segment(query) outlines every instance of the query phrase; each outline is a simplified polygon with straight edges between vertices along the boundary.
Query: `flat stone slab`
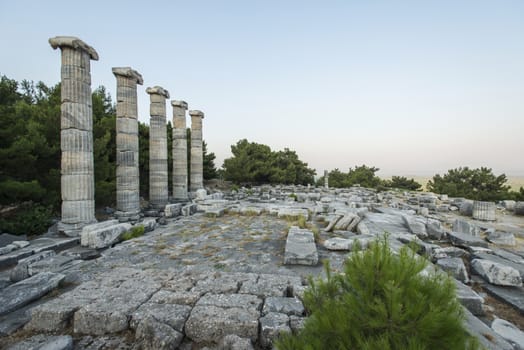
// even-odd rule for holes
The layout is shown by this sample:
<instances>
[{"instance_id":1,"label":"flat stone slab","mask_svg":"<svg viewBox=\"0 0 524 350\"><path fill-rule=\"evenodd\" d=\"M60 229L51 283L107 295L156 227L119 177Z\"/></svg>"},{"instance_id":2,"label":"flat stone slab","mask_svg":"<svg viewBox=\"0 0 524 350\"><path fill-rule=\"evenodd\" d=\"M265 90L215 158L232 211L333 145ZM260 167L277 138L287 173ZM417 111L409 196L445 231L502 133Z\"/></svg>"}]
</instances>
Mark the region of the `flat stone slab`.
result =
<instances>
[{"instance_id":1,"label":"flat stone slab","mask_svg":"<svg viewBox=\"0 0 524 350\"><path fill-rule=\"evenodd\" d=\"M456 292L458 301L472 313L479 316L484 314L483 303L484 305L484 299L468 286L459 281L455 280L456 288Z\"/></svg>"},{"instance_id":2,"label":"flat stone slab","mask_svg":"<svg viewBox=\"0 0 524 350\"><path fill-rule=\"evenodd\" d=\"M104 248L112 245L118 242L123 233L132 229L132 225L128 223L118 223L118 220L109 220L111 221L85 226L81 233L81 245L85 247L96 248ZM117 223L113 222L117 221Z\"/></svg>"},{"instance_id":3,"label":"flat stone slab","mask_svg":"<svg viewBox=\"0 0 524 350\"><path fill-rule=\"evenodd\" d=\"M269 297L265 300L262 312L264 314L275 313L279 313L289 315L299 316L303 316L305 309L302 303L298 298L284 297Z\"/></svg>"},{"instance_id":4,"label":"flat stone slab","mask_svg":"<svg viewBox=\"0 0 524 350\"><path fill-rule=\"evenodd\" d=\"M482 286L489 294L495 297L500 300L509 304L516 308L524 316L524 287L505 287L488 284L487 283Z\"/></svg>"},{"instance_id":5,"label":"flat stone slab","mask_svg":"<svg viewBox=\"0 0 524 350\"><path fill-rule=\"evenodd\" d=\"M476 246L481 247L488 248L488 243L484 240L478 237L469 234L456 232L448 232L447 234L452 244L458 246L463 247Z\"/></svg>"},{"instance_id":6,"label":"flat stone slab","mask_svg":"<svg viewBox=\"0 0 524 350\"><path fill-rule=\"evenodd\" d=\"M481 345L485 348L489 350L514 350L513 346L495 332L489 327L476 317L470 312L466 309L464 309L465 316L465 320L464 324L467 331L471 334L477 337Z\"/></svg>"},{"instance_id":7,"label":"flat stone slab","mask_svg":"<svg viewBox=\"0 0 524 350\"><path fill-rule=\"evenodd\" d=\"M196 304L196 306L215 306L225 308L239 307L245 309L249 309L255 311L260 311L262 304L262 299L254 295L246 294L206 294L200 298Z\"/></svg>"},{"instance_id":8,"label":"flat stone slab","mask_svg":"<svg viewBox=\"0 0 524 350\"><path fill-rule=\"evenodd\" d=\"M467 270L463 261L461 258L442 258L437 260L436 265L443 269L445 271L449 273L456 279L464 283L469 283L469 278Z\"/></svg>"},{"instance_id":9,"label":"flat stone slab","mask_svg":"<svg viewBox=\"0 0 524 350\"><path fill-rule=\"evenodd\" d=\"M266 274L256 275L256 278L248 280L242 283L242 285L238 293L256 295L261 297L278 296L282 297L294 294L297 290L301 290L303 287L301 278L297 276L276 275Z\"/></svg>"},{"instance_id":10,"label":"flat stone slab","mask_svg":"<svg viewBox=\"0 0 524 350\"><path fill-rule=\"evenodd\" d=\"M69 335L63 335L57 336L45 335L36 335L32 337L17 343L8 348L8 350L73 350L73 338Z\"/></svg>"},{"instance_id":11,"label":"flat stone slab","mask_svg":"<svg viewBox=\"0 0 524 350\"><path fill-rule=\"evenodd\" d=\"M260 319L260 341L261 345L265 348L271 348L273 344L273 340L277 338L281 333L291 333L291 329L289 323L289 316L285 314L272 312L266 315Z\"/></svg>"},{"instance_id":12,"label":"flat stone slab","mask_svg":"<svg viewBox=\"0 0 524 350\"><path fill-rule=\"evenodd\" d=\"M191 312L185 326L185 335L197 343L208 342L218 342L225 336L231 334L236 335L242 338L250 338L252 342L258 341L258 321L260 314L259 312L251 309L245 309L236 307L230 308L225 308L207 305L209 306L195 306Z\"/></svg>"},{"instance_id":13,"label":"flat stone slab","mask_svg":"<svg viewBox=\"0 0 524 350\"><path fill-rule=\"evenodd\" d=\"M289 231L286 243L284 257L284 264L289 265L307 265L312 266L318 264L318 254L313 233L310 231L305 229L301 229L295 226L292 226Z\"/></svg>"},{"instance_id":14,"label":"flat stone slab","mask_svg":"<svg viewBox=\"0 0 524 350\"><path fill-rule=\"evenodd\" d=\"M522 286L522 280L519 271L515 269L510 266L504 265L490 260L480 259L473 259L471 263L472 269L489 283L504 286Z\"/></svg>"},{"instance_id":15,"label":"flat stone slab","mask_svg":"<svg viewBox=\"0 0 524 350\"><path fill-rule=\"evenodd\" d=\"M44 251L51 250L57 252L72 247L77 246L80 241L80 237L73 237L71 238L40 238L30 241L29 245L25 247L4 255L0 255L0 268L8 267L16 264L20 260L27 257Z\"/></svg>"},{"instance_id":16,"label":"flat stone slab","mask_svg":"<svg viewBox=\"0 0 524 350\"><path fill-rule=\"evenodd\" d=\"M57 287L61 281L65 278L65 275L56 273L44 272L11 285L3 289L0 295L0 315L6 314L24 306L33 301L38 299Z\"/></svg>"},{"instance_id":17,"label":"flat stone slab","mask_svg":"<svg viewBox=\"0 0 524 350\"><path fill-rule=\"evenodd\" d=\"M495 332L510 343L514 345L516 349L524 349L524 332L517 327L513 324L507 321L502 319L497 318L493 320L491 327Z\"/></svg>"},{"instance_id":18,"label":"flat stone slab","mask_svg":"<svg viewBox=\"0 0 524 350\"><path fill-rule=\"evenodd\" d=\"M524 264L515 262L499 256L500 255L479 252L473 254L473 258L475 258L487 260L492 261L499 264L511 267L519 272L522 279L524 279Z\"/></svg>"},{"instance_id":19,"label":"flat stone slab","mask_svg":"<svg viewBox=\"0 0 524 350\"><path fill-rule=\"evenodd\" d=\"M149 317L151 317L160 322L169 326L179 332L183 332L184 325L190 313L192 308L186 305L168 304L160 304L149 302L141 305L132 315L132 319L129 326L133 329L137 329L138 325Z\"/></svg>"}]
</instances>

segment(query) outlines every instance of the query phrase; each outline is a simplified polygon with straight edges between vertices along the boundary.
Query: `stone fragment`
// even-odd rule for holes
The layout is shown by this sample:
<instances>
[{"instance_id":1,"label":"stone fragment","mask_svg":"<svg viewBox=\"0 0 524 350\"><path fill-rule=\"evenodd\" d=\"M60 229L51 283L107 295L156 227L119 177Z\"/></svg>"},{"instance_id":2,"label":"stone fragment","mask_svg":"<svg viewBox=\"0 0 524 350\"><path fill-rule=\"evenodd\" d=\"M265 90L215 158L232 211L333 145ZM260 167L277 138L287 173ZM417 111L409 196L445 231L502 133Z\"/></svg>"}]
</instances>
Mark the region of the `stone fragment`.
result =
<instances>
[{"instance_id":1,"label":"stone fragment","mask_svg":"<svg viewBox=\"0 0 524 350\"><path fill-rule=\"evenodd\" d=\"M38 299L57 287L61 281L66 277L62 274L48 272L44 272L18 282L11 285L3 289L0 295L0 315L6 314L24 306L33 301Z\"/></svg>"},{"instance_id":2,"label":"stone fragment","mask_svg":"<svg viewBox=\"0 0 524 350\"><path fill-rule=\"evenodd\" d=\"M499 318L495 318L492 323L491 326L492 329L503 338L510 343L517 349L524 349L524 332L517 327L513 324L505 320Z\"/></svg>"},{"instance_id":3,"label":"stone fragment","mask_svg":"<svg viewBox=\"0 0 524 350\"><path fill-rule=\"evenodd\" d=\"M469 257L469 254L463 249L457 247L451 246L449 247L443 247L437 248L433 250L432 257L433 259L452 258L456 258Z\"/></svg>"},{"instance_id":4,"label":"stone fragment","mask_svg":"<svg viewBox=\"0 0 524 350\"><path fill-rule=\"evenodd\" d=\"M482 239L478 237L473 236L469 234L464 233L452 232L447 232L448 237L453 245L463 247L476 246L486 248L488 248L488 243Z\"/></svg>"},{"instance_id":5,"label":"stone fragment","mask_svg":"<svg viewBox=\"0 0 524 350\"><path fill-rule=\"evenodd\" d=\"M460 214L466 216L472 216L473 212L473 203L469 201L465 201L460 204L459 209Z\"/></svg>"},{"instance_id":6,"label":"stone fragment","mask_svg":"<svg viewBox=\"0 0 524 350\"><path fill-rule=\"evenodd\" d=\"M184 337L182 333L172 328L164 323L160 322L153 317L147 317L139 323L136 329L135 338L137 342L139 342L143 350L169 350L178 348Z\"/></svg>"},{"instance_id":7,"label":"stone fragment","mask_svg":"<svg viewBox=\"0 0 524 350\"><path fill-rule=\"evenodd\" d=\"M19 260L17 266L11 270L10 277L11 282L17 282L32 276L29 270L29 266L41 260L49 258L57 254L52 250L50 251L45 251L35 254L23 259Z\"/></svg>"},{"instance_id":8,"label":"stone fragment","mask_svg":"<svg viewBox=\"0 0 524 350\"><path fill-rule=\"evenodd\" d=\"M41 335L36 335L15 344L8 348L8 350L73 350L73 340L70 335L66 335L52 336L40 334Z\"/></svg>"},{"instance_id":9,"label":"stone fragment","mask_svg":"<svg viewBox=\"0 0 524 350\"><path fill-rule=\"evenodd\" d=\"M514 211L516 203L516 201L512 200L503 200L499 203L501 203L502 207L509 211Z\"/></svg>"},{"instance_id":10,"label":"stone fragment","mask_svg":"<svg viewBox=\"0 0 524 350\"><path fill-rule=\"evenodd\" d=\"M203 188L201 188L195 191L195 200L205 200L207 196L207 191Z\"/></svg>"},{"instance_id":11,"label":"stone fragment","mask_svg":"<svg viewBox=\"0 0 524 350\"><path fill-rule=\"evenodd\" d=\"M490 283L498 285L507 286L522 286L522 280L519 271L509 266L504 265L492 261L481 259L473 259L471 265L474 271Z\"/></svg>"},{"instance_id":12,"label":"stone fragment","mask_svg":"<svg viewBox=\"0 0 524 350\"><path fill-rule=\"evenodd\" d=\"M197 211L197 205L195 204L190 204L186 205L181 208L181 212L183 216L189 216L195 214Z\"/></svg>"},{"instance_id":13,"label":"stone fragment","mask_svg":"<svg viewBox=\"0 0 524 350\"><path fill-rule=\"evenodd\" d=\"M17 246L18 249L24 248L30 245L30 242L26 241L13 241L12 244L16 246Z\"/></svg>"},{"instance_id":14,"label":"stone fragment","mask_svg":"<svg viewBox=\"0 0 524 350\"><path fill-rule=\"evenodd\" d=\"M455 280L456 289L456 293L458 301L472 313L475 315L484 315L484 311L483 307L484 303L484 299L468 286L457 280Z\"/></svg>"},{"instance_id":15,"label":"stone fragment","mask_svg":"<svg viewBox=\"0 0 524 350\"><path fill-rule=\"evenodd\" d=\"M479 230L477 226L470 223L464 220L460 219L456 219L453 223L453 229L452 227L453 232L457 232L462 233L469 234L473 236L479 236Z\"/></svg>"},{"instance_id":16,"label":"stone fragment","mask_svg":"<svg viewBox=\"0 0 524 350\"><path fill-rule=\"evenodd\" d=\"M357 226L360 221L360 217L356 214L352 213L347 213L346 215L339 220L337 222L334 227L335 230L344 230L351 231Z\"/></svg>"},{"instance_id":17,"label":"stone fragment","mask_svg":"<svg viewBox=\"0 0 524 350\"><path fill-rule=\"evenodd\" d=\"M349 251L353 249L353 248L357 241L361 249L367 249L368 245L376 238L370 235L356 235L358 236L347 238L342 238L336 237L328 239L324 242L324 247L329 250L338 251L340 250L345 251Z\"/></svg>"},{"instance_id":18,"label":"stone fragment","mask_svg":"<svg viewBox=\"0 0 524 350\"><path fill-rule=\"evenodd\" d=\"M166 205L164 210L164 214L166 218L170 218L180 216L182 213L182 204L180 203L175 203L173 204L168 204Z\"/></svg>"},{"instance_id":19,"label":"stone fragment","mask_svg":"<svg viewBox=\"0 0 524 350\"><path fill-rule=\"evenodd\" d=\"M247 338L242 338L234 334L230 334L223 337L219 344L219 349L224 350L254 350L251 340Z\"/></svg>"},{"instance_id":20,"label":"stone fragment","mask_svg":"<svg viewBox=\"0 0 524 350\"><path fill-rule=\"evenodd\" d=\"M488 241L495 244L502 245L515 246L516 242L514 234L508 232L496 231L492 231L488 233L487 238Z\"/></svg>"},{"instance_id":21,"label":"stone fragment","mask_svg":"<svg viewBox=\"0 0 524 350\"><path fill-rule=\"evenodd\" d=\"M517 215L524 215L524 201L518 201L520 202L516 202L514 208L514 214Z\"/></svg>"},{"instance_id":22,"label":"stone fragment","mask_svg":"<svg viewBox=\"0 0 524 350\"><path fill-rule=\"evenodd\" d=\"M196 306L193 308L185 326L185 335L197 343L208 342L218 343L225 335L233 334L243 338L248 338L255 343L258 339L258 322L259 312L251 309L233 308L225 308L209 306Z\"/></svg>"},{"instance_id":23,"label":"stone fragment","mask_svg":"<svg viewBox=\"0 0 524 350\"><path fill-rule=\"evenodd\" d=\"M524 264L521 262L515 262L495 254L491 251L485 252L479 251L473 253L473 258L483 259L491 261L507 266L511 267L519 272L522 279L524 280Z\"/></svg>"},{"instance_id":24,"label":"stone fragment","mask_svg":"<svg viewBox=\"0 0 524 350\"><path fill-rule=\"evenodd\" d=\"M265 316L266 315L273 312L275 313L279 313L288 315L303 316L305 311L304 307L302 303L298 298L294 297L269 297L265 300L262 312Z\"/></svg>"},{"instance_id":25,"label":"stone fragment","mask_svg":"<svg viewBox=\"0 0 524 350\"><path fill-rule=\"evenodd\" d=\"M444 258L437 260L436 265L440 267L447 272L456 279L464 283L468 283L469 281L467 270L462 259L460 258Z\"/></svg>"},{"instance_id":26,"label":"stone fragment","mask_svg":"<svg viewBox=\"0 0 524 350\"><path fill-rule=\"evenodd\" d=\"M343 216L341 215L334 215L330 220L328 224L324 230L326 232L331 232L334 228L336 224Z\"/></svg>"},{"instance_id":27,"label":"stone fragment","mask_svg":"<svg viewBox=\"0 0 524 350\"><path fill-rule=\"evenodd\" d=\"M256 295L261 297L278 296L282 297L287 296L294 295L295 289L302 289L302 281L300 277L296 276L281 275L263 274L255 275L256 278L251 278L242 283L239 293Z\"/></svg>"},{"instance_id":28,"label":"stone fragment","mask_svg":"<svg viewBox=\"0 0 524 350\"><path fill-rule=\"evenodd\" d=\"M487 283L483 285L483 289L487 291L491 295L504 302L510 305L516 309L522 314L524 314L524 298L521 297L524 295L524 287L518 287L498 286Z\"/></svg>"},{"instance_id":29,"label":"stone fragment","mask_svg":"<svg viewBox=\"0 0 524 350\"><path fill-rule=\"evenodd\" d=\"M464 325L468 333L476 337L479 341L482 347L488 350L514 350L513 346L511 345L483 322L466 309L464 309L465 317Z\"/></svg>"},{"instance_id":30,"label":"stone fragment","mask_svg":"<svg viewBox=\"0 0 524 350\"><path fill-rule=\"evenodd\" d=\"M289 316L285 314L279 313L271 312L260 318L260 341L261 345L265 348L271 348L275 339L283 332L287 333L291 333L291 329L289 326Z\"/></svg>"},{"instance_id":31,"label":"stone fragment","mask_svg":"<svg viewBox=\"0 0 524 350\"><path fill-rule=\"evenodd\" d=\"M292 226L289 230L286 242L284 257L284 264L291 265L316 265L318 262L318 256L313 233L306 229L301 229L296 226Z\"/></svg>"},{"instance_id":32,"label":"stone fragment","mask_svg":"<svg viewBox=\"0 0 524 350\"><path fill-rule=\"evenodd\" d=\"M81 234L81 245L86 246L92 248L104 248L112 245L120 241L122 234L132 229L132 225L128 223L121 223L108 226L97 229L91 230L83 230Z\"/></svg>"},{"instance_id":33,"label":"stone fragment","mask_svg":"<svg viewBox=\"0 0 524 350\"><path fill-rule=\"evenodd\" d=\"M428 234L426 230L426 221L422 218L404 214L402 217L406 225L411 233L416 235L420 238L423 239L428 237Z\"/></svg>"}]
</instances>

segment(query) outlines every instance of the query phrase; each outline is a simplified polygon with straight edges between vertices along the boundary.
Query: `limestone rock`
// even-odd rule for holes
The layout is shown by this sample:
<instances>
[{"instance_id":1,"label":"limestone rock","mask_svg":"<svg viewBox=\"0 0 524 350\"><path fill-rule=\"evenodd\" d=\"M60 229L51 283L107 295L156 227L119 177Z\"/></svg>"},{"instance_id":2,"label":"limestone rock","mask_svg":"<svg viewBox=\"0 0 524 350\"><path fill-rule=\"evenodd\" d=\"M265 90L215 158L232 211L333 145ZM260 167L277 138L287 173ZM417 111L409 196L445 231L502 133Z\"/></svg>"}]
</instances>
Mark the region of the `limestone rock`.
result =
<instances>
[{"instance_id":1,"label":"limestone rock","mask_svg":"<svg viewBox=\"0 0 524 350\"><path fill-rule=\"evenodd\" d=\"M226 335L233 334L243 338L248 338L255 343L258 339L258 322L259 312L251 309L244 309L236 307L230 308L225 308L214 306L195 306L191 312L185 326L185 335L197 343L208 342L218 342Z\"/></svg>"},{"instance_id":2,"label":"limestone rock","mask_svg":"<svg viewBox=\"0 0 524 350\"><path fill-rule=\"evenodd\" d=\"M52 250L50 251L46 251L38 253L23 259L19 260L17 266L11 271L10 276L10 280L13 282L17 282L32 276L29 270L29 266L41 260L49 258L57 254Z\"/></svg>"},{"instance_id":3,"label":"limestone rock","mask_svg":"<svg viewBox=\"0 0 524 350\"><path fill-rule=\"evenodd\" d=\"M219 344L219 350L254 350L251 340L246 338L242 338L234 334L230 334L223 337Z\"/></svg>"},{"instance_id":4,"label":"limestone rock","mask_svg":"<svg viewBox=\"0 0 524 350\"><path fill-rule=\"evenodd\" d=\"M516 242L514 234L508 232L496 231L491 231L493 232L489 232L487 236L487 240L494 244L503 245L515 246Z\"/></svg>"},{"instance_id":5,"label":"limestone rock","mask_svg":"<svg viewBox=\"0 0 524 350\"><path fill-rule=\"evenodd\" d=\"M437 260L436 264L440 267L445 271L449 273L456 279L464 283L468 283L469 281L467 270L461 258L444 258Z\"/></svg>"},{"instance_id":6,"label":"limestone rock","mask_svg":"<svg viewBox=\"0 0 524 350\"><path fill-rule=\"evenodd\" d=\"M260 339L261 345L265 348L271 348L274 341L282 332L291 333L291 329L289 326L289 316L285 314L272 312L260 318Z\"/></svg>"},{"instance_id":7,"label":"limestone rock","mask_svg":"<svg viewBox=\"0 0 524 350\"><path fill-rule=\"evenodd\" d=\"M284 314L288 315L303 316L305 311L304 307L302 303L298 298L282 297L269 297L265 300L262 312L264 314L268 314L272 312Z\"/></svg>"},{"instance_id":8,"label":"limestone rock","mask_svg":"<svg viewBox=\"0 0 524 350\"><path fill-rule=\"evenodd\" d=\"M471 263L473 270L487 281L493 284L505 286L522 286L522 280L519 271L509 266L504 265L492 261L481 259L474 259Z\"/></svg>"},{"instance_id":9,"label":"limestone rock","mask_svg":"<svg viewBox=\"0 0 524 350\"><path fill-rule=\"evenodd\" d=\"M458 301L472 313L475 315L484 315L484 311L483 307L484 303L484 299L468 286L457 280L454 280L456 285L456 293Z\"/></svg>"},{"instance_id":10,"label":"limestone rock","mask_svg":"<svg viewBox=\"0 0 524 350\"><path fill-rule=\"evenodd\" d=\"M477 226L470 223L464 220L460 219L456 219L453 223L453 232L457 232L462 233L469 234L473 236L479 236L479 230Z\"/></svg>"},{"instance_id":11,"label":"limestone rock","mask_svg":"<svg viewBox=\"0 0 524 350\"><path fill-rule=\"evenodd\" d=\"M524 332L517 327L513 324L505 320L499 318L495 318L492 323L491 328L503 338L509 342L517 349L524 349Z\"/></svg>"},{"instance_id":12,"label":"limestone rock","mask_svg":"<svg viewBox=\"0 0 524 350\"><path fill-rule=\"evenodd\" d=\"M18 282L3 289L0 295L0 315L6 314L24 306L33 301L38 299L57 287L61 281L66 277L63 274L44 272Z\"/></svg>"},{"instance_id":13,"label":"limestone rock","mask_svg":"<svg viewBox=\"0 0 524 350\"><path fill-rule=\"evenodd\" d=\"M183 339L183 334L175 330L169 326L159 321L152 317L148 317L140 322L136 330L135 337L140 344L143 350L169 350L177 348L181 343Z\"/></svg>"},{"instance_id":14,"label":"limestone rock","mask_svg":"<svg viewBox=\"0 0 524 350\"><path fill-rule=\"evenodd\" d=\"M73 338L69 335L51 336L45 335L36 335L17 343L8 348L8 350L73 350Z\"/></svg>"},{"instance_id":15,"label":"limestone rock","mask_svg":"<svg viewBox=\"0 0 524 350\"><path fill-rule=\"evenodd\" d=\"M452 243L454 245L462 247L477 246L479 247L488 248L488 243L482 239L471 235L470 234L454 232L449 232L447 233L448 237Z\"/></svg>"},{"instance_id":16,"label":"limestone rock","mask_svg":"<svg viewBox=\"0 0 524 350\"><path fill-rule=\"evenodd\" d=\"M357 226L360 221L360 217L356 214L352 213L348 213L343 217L339 220L337 222L334 226L335 231L336 230L344 230L351 231Z\"/></svg>"},{"instance_id":17,"label":"limestone rock","mask_svg":"<svg viewBox=\"0 0 524 350\"><path fill-rule=\"evenodd\" d=\"M132 225L128 223L117 223L119 224L106 225L101 228L97 228L91 229L90 226L96 226L92 225L86 226L83 230L81 234L81 246L87 246L91 248L104 248L112 245L120 241L122 234L132 229Z\"/></svg>"},{"instance_id":18,"label":"limestone rock","mask_svg":"<svg viewBox=\"0 0 524 350\"><path fill-rule=\"evenodd\" d=\"M285 249L284 264L295 265L316 265L318 262L318 256L313 233L310 231L305 229L301 229L296 226L292 226L290 229L287 237Z\"/></svg>"},{"instance_id":19,"label":"limestone rock","mask_svg":"<svg viewBox=\"0 0 524 350\"><path fill-rule=\"evenodd\" d=\"M168 204L166 205L164 210L164 214L166 218L170 218L180 216L182 213L182 204L180 203L175 203L173 204Z\"/></svg>"}]
</instances>

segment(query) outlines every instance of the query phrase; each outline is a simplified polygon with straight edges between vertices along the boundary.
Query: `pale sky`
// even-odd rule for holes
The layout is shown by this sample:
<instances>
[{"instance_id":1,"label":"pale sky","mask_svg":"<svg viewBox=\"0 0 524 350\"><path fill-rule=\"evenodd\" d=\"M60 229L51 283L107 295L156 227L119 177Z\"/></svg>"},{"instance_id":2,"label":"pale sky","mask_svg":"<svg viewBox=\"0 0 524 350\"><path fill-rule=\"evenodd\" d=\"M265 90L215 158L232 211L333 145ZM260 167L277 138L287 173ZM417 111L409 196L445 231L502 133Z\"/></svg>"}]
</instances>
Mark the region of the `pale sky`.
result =
<instances>
[{"instance_id":1,"label":"pale sky","mask_svg":"<svg viewBox=\"0 0 524 350\"><path fill-rule=\"evenodd\" d=\"M363 164L379 167L382 175L432 175L460 166L489 166L497 173L524 176L524 0L354 1L108 1L52 1L0 0L0 73L16 80L28 79L52 85L60 81L60 53L49 46L48 38L59 35L77 36L97 50L101 60L92 62L92 88L103 84L115 99L116 82L110 68L117 66L130 66L142 74L145 80L138 92L140 121L147 122L149 118L149 97L145 92L146 87L158 85L168 90L172 98L188 101L189 108L204 111L204 138L217 157L217 166L230 155L230 146L242 138L269 145L273 150L291 148L321 176L324 169L346 169ZM168 119L173 116L168 103Z\"/></svg>"}]
</instances>

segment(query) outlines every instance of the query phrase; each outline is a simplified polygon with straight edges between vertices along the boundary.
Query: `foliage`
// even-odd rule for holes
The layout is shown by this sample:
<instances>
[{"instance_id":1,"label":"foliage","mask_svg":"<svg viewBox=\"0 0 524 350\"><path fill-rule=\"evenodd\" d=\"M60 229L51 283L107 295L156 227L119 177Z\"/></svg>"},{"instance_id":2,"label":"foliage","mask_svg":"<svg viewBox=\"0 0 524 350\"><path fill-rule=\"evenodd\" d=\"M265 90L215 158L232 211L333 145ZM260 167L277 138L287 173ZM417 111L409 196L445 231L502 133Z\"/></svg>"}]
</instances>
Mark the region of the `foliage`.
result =
<instances>
[{"instance_id":1,"label":"foliage","mask_svg":"<svg viewBox=\"0 0 524 350\"><path fill-rule=\"evenodd\" d=\"M40 234L46 231L53 221L51 219L53 212L52 206L46 206L29 202L25 202L18 205L12 210L8 210L7 213L3 213L0 218L0 227L1 231L8 232L12 234L19 235L25 234L30 235Z\"/></svg>"},{"instance_id":2,"label":"foliage","mask_svg":"<svg viewBox=\"0 0 524 350\"><path fill-rule=\"evenodd\" d=\"M427 186L429 190L438 193L447 194L453 197L464 197L469 199L485 201L494 201L504 199L510 197L509 191L510 187L504 184L508 181L504 173L498 176L494 175L490 168L483 167L476 169L471 169L467 167L461 167L449 170L443 177L439 174L435 175L432 180L429 181Z\"/></svg>"},{"instance_id":3,"label":"foliage","mask_svg":"<svg viewBox=\"0 0 524 350\"><path fill-rule=\"evenodd\" d=\"M224 160L224 173L225 179L238 183L261 184L305 184L313 183L315 170L308 168L306 163L301 161L295 151L292 151L286 148L282 151L273 152L269 146L248 141L247 139L243 139L231 146L232 157Z\"/></svg>"},{"instance_id":4,"label":"foliage","mask_svg":"<svg viewBox=\"0 0 524 350\"><path fill-rule=\"evenodd\" d=\"M213 152L209 153L208 154L207 148L207 144L204 140L203 143L203 176L204 180L208 180L217 178L218 176L217 170L214 162L216 158L215 154Z\"/></svg>"},{"instance_id":5,"label":"foliage","mask_svg":"<svg viewBox=\"0 0 524 350\"><path fill-rule=\"evenodd\" d=\"M417 191L421 189L422 185L414 180L413 178L409 179L405 177L397 176L392 176L392 180L385 180L384 182L384 186L387 187L392 188L409 190L413 191Z\"/></svg>"},{"instance_id":6,"label":"foliage","mask_svg":"<svg viewBox=\"0 0 524 350\"><path fill-rule=\"evenodd\" d=\"M361 166L355 166L355 168L350 168L348 173L343 173L337 168L329 172L328 175L329 186L336 188L345 188L357 185L369 188L376 188L382 185L382 180L374 174L381 169L374 167L369 167L365 165ZM316 181L317 186L324 186L324 175Z\"/></svg>"},{"instance_id":7,"label":"foliage","mask_svg":"<svg viewBox=\"0 0 524 350\"><path fill-rule=\"evenodd\" d=\"M278 349L461 349L472 348L476 345L475 339L467 335L463 325L463 317L462 309L455 296L455 285L448 276L434 273L426 277L419 275L426 265L425 259L416 256L413 251L405 247L397 255L390 250L386 238L380 241L374 242L366 252L355 251L344 265L344 274L332 276L326 264L327 280L310 280L311 286L305 293L304 302L311 315L306 321L304 329L296 335L284 334L276 344Z\"/></svg>"},{"instance_id":8,"label":"foliage","mask_svg":"<svg viewBox=\"0 0 524 350\"><path fill-rule=\"evenodd\" d=\"M138 226L133 226L130 230L124 233L123 234L121 237L122 241L125 241L142 236L145 232L145 229L143 225L136 225Z\"/></svg>"}]
</instances>

